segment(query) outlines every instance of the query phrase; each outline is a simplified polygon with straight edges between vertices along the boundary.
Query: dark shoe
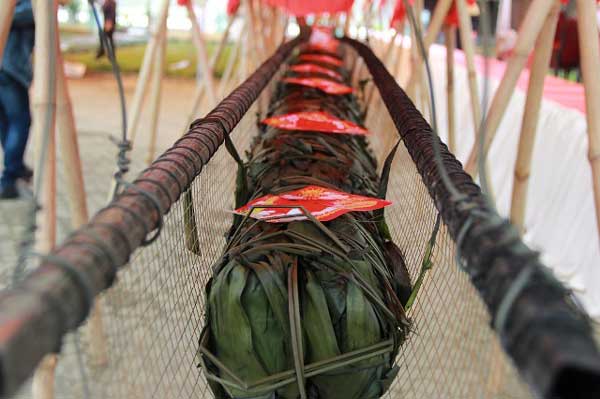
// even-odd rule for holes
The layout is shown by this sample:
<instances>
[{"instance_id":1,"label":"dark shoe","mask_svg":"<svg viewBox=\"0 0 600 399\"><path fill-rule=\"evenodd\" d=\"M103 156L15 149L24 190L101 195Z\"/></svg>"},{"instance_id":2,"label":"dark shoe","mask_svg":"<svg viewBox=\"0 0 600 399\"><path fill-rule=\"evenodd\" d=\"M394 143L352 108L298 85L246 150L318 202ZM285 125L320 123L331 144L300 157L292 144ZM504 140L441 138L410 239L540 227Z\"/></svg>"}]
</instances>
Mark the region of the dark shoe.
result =
<instances>
[{"instance_id":1,"label":"dark shoe","mask_svg":"<svg viewBox=\"0 0 600 399\"><path fill-rule=\"evenodd\" d=\"M15 199L19 198L19 193L15 184L13 184L4 187L0 189L0 200L5 199Z\"/></svg>"},{"instance_id":2,"label":"dark shoe","mask_svg":"<svg viewBox=\"0 0 600 399\"><path fill-rule=\"evenodd\" d=\"M33 170L30 168L26 166L25 165L22 171L21 171L17 177L18 178L23 180L29 183L31 182L33 175Z\"/></svg>"}]
</instances>

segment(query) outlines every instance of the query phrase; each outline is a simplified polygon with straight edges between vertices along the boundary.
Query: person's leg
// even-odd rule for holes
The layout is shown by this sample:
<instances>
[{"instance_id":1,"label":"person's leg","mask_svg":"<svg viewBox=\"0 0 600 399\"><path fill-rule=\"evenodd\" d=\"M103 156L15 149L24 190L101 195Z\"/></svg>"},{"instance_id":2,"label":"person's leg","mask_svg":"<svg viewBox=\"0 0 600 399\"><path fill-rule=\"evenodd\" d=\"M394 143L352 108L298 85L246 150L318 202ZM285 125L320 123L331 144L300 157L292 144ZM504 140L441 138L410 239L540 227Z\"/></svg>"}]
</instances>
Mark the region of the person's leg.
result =
<instances>
[{"instance_id":1,"label":"person's leg","mask_svg":"<svg viewBox=\"0 0 600 399\"><path fill-rule=\"evenodd\" d=\"M28 140L31 121L28 90L18 83L10 78L4 77L0 83L1 87L0 101L5 112L8 126L6 136L4 142L4 168L2 176L0 179L0 187L5 188L15 185L16 179L22 176L26 168L23 161L26 145Z\"/></svg>"},{"instance_id":2,"label":"person's leg","mask_svg":"<svg viewBox=\"0 0 600 399\"><path fill-rule=\"evenodd\" d=\"M1 101L0 102L0 144L3 150L4 148L4 143L7 136L8 128L8 122L4 108ZM2 90L2 86L0 84L0 90Z\"/></svg>"}]
</instances>

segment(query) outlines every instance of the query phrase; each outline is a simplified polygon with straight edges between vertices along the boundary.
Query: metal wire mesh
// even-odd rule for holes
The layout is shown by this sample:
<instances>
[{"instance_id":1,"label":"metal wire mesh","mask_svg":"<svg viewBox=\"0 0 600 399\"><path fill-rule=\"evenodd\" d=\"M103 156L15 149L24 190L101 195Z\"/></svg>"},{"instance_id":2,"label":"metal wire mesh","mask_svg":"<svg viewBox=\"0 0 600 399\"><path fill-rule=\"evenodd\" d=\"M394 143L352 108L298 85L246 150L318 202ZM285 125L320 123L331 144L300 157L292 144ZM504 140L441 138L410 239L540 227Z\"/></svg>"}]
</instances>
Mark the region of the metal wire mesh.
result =
<instances>
[{"instance_id":1,"label":"metal wire mesh","mask_svg":"<svg viewBox=\"0 0 600 399\"><path fill-rule=\"evenodd\" d=\"M87 356L84 363L93 398L213 398L196 360L198 343L204 319L204 288L212 273L211 266L221 253L225 240L224 236L231 224L237 166L223 145L190 187L188 196L183 195L166 217L161 237L151 245L138 250L127 267L119 273L117 283L100 298L105 327L107 364L95 366L93 357ZM488 314L467 277L454 263L454 245L443 225L438 235L433 255L433 269L428 272L416 302L409 315L414 322L414 331L402 348L398 360L401 370L386 398L526 398L531 396L502 351L489 325ZM412 279L416 280L436 219L437 211L406 149L400 145L391 173L388 197L395 204L387 210L386 218L395 241L404 252ZM369 110L367 125L375 134L371 144L380 164L398 136L389 116L375 91ZM259 100L230 135L241 154L257 131L254 125ZM190 252L189 219L192 212L197 228L198 252ZM65 397L84 397L81 383L64 388ZM364 70L355 74L359 80L369 78ZM262 96L269 98L269 89Z\"/></svg>"},{"instance_id":2,"label":"metal wire mesh","mask_svg":"<svg viewBox=\"0 0 600 399\"><path fill-rule=\"evenodd\" d=\"M136 252L129 265L119 274L118 283L100 298L107 341L107 365L94 365L93 358L87 357L85 361L92 397L103 398L206 398L212 397L198 364L196 352L203 323L204 287L210 277L212 263L220 254L225 243L224 236L231 223L236 166L223 145L189 189L193 201L188 203L184 194L167 216L162 235L155 243ZM519 381L490 328L488 315L468 279L454 263L454 245L442 225L434 250L433 269L429 271L410 315L414 322L414 331L402 348L398 360L402 370L386 398L524 398L532 396ZM388 196L395 204L387 212L387 218L395 241L404 252L412 279L416 280L437 215L435 208L407 151L400 145L391 174ZM397 139L397 133L376 92L370 106L368 126L375 134L371 144L378 160L384 158ZM240 153L246 149L255 133L256 104L233 132L232 137ZM191 209L197 225L199 253L193 253L188 248L184 220L190 216ZM60 389L76 397L82 397L82 384L72 384L71 389ZM368 78L364 70L357 78Z\"/></svg>"}]
</instances>

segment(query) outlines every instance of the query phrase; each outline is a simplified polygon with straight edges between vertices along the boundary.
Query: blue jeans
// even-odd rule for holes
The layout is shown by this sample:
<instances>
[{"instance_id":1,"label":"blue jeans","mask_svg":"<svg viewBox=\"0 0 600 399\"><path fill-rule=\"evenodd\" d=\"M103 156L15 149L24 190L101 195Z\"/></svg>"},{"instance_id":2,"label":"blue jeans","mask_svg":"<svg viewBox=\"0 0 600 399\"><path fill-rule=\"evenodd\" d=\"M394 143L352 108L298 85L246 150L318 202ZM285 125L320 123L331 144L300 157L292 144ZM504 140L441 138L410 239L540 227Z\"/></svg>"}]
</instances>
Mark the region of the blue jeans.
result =
<instances>
[{"instance_id":1,"label":"blue jeans","mask_svg":"<svg viewBox=\"0 0 600 399\"><path fill-rule=\"evenodd\" d=\"M29 105L29 96L28 89L0 70L0 140L4 153L4 167L0 181L0 189L15 184L17 178L21 176L24 170L24 154L29 135L29 131L31 123L31 117Z\"/></svg>"}]
</instances>

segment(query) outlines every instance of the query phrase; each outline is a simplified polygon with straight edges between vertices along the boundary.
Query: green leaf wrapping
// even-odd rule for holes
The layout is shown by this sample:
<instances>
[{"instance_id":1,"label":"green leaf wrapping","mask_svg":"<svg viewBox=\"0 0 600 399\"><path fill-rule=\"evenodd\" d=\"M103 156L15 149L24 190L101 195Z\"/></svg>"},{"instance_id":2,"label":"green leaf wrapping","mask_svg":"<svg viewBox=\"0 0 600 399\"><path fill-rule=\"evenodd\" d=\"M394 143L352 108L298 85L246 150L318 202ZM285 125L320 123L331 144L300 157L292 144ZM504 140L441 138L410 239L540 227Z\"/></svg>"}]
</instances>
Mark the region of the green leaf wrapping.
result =
<instances>
[{"instance_id":1,"label":"green leaf wrapping","mask_svg":"<svg viewBox=\"0 0 600 399\"><path fill-rule=\"evenodd\" d=\"M217 399L298 399L304 391L309 399L372 399L382 397L398 371L394 363L398 349L406 337L409 325L403 307L411 286L401 251L392 244L382 215L353 212L321 225L308 221L274 224L236 218L224 253L207 288L207 327L203 342L205 372ZM247 163L238 176L237 205L266 194L284 192L314 184L362 195L375 196L382 192L374 158L364 137L281 130L266 126L254 140ZM359 107L354 96L337 97L297 86L281 84L271 104L270 115L309 110L324 110L340 118L361 123ZM298 280L299 310L302 339L302 362L295 362L290 328L290 294L292 287L288 286L288 271L293 264L298 264ZM296 381L295 364L303 364L304 381Z\"/></svg>"}]
</instances>

